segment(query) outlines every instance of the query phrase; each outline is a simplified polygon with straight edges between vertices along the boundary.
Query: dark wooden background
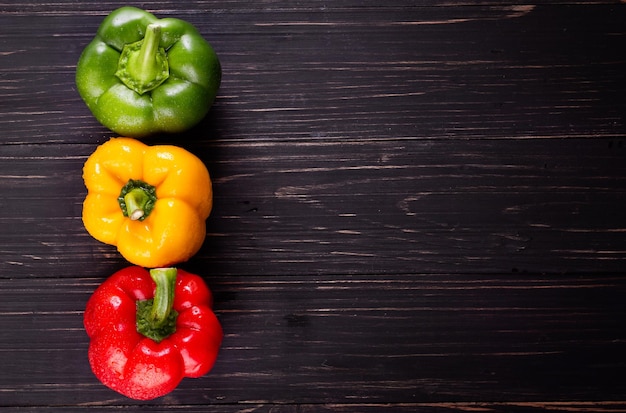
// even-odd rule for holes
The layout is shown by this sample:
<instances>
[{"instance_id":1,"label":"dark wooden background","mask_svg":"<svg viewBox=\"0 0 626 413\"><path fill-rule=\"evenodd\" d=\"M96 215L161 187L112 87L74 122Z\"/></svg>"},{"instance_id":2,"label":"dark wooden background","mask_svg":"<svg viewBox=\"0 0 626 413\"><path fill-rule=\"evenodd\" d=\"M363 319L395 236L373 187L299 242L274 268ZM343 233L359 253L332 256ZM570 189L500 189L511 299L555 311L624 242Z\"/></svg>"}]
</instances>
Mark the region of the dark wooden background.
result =
<instances>
[{"instance_id":1,"label":"dark wooden background","mask_svg":"<svg viewBox=\"0 0 626 413\"><path fill-rule=\"evenodd\" d=\"M162 16L178 17L194 23L220 54L224 75L220 94L209 116L198 127L180 136L156 136L151 143L174 142L204 159L214 179L215 205L203 250L182 268L202 274L216 295L215 309L226 333L217 365L207 377L185 380L173 394L150 402L135 402L107 389L92 375L86 357L88 341L81 322L86 299L107 276L126 265L114 249L88 237L80 218L84 189L80 172L87 155L113 134L96 123L73 86L76 61L104 17L122 1L0 1L0 411L22 413L142 411L161 412L307 412L626 411L626 3L613 1L542 1L534 4L495 1L315 0L158 1L131 3Z\"/></svg>"}]
</instances>

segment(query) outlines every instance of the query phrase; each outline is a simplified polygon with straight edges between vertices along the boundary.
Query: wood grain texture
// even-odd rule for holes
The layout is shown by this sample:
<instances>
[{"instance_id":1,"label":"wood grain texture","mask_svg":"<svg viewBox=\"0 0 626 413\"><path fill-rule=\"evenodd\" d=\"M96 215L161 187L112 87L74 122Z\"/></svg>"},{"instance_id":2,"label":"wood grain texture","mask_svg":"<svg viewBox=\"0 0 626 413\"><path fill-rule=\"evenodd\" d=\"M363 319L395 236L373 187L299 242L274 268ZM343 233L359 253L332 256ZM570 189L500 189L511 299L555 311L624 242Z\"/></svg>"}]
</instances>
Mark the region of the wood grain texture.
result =
<instances>
[{"instance_id":1,"label":"wood grain texture","mask_svg":"<svg viewBox=\"0 0 626 413\"><path fill-rule=\"evenodd\" d=\"M211 268L213 274L256 275L260 264L266 274L363 274L525 272L541 273L618 272L624 269L626 218L619 210L626 198L626 165L621 140L599 139L508 141L497 140L448 142L411 140L345 141L233 143L227 142L189 144L206 161L214 180L214 209L208 223L208 237L201 252L190 265L200 268ZM51 266L56 277L73 277L76 264L89 275L103 273L98 263L121 262L114 249L90 238L82 226L80 214L85 191L81 177L81 166L94 145L16 145L5 147L0 169L3 213L0 220L5 230L0 236L4 246L2 268L13 277L39 277L41 266Z\"/></svg>"},{"instance_id":2,"label":"wood grain texture","mask_svg":"<svg viewBox=\"0 0 626 413\"><path fill-rule=\"evenodd\" d=\"M110 274L126 264L115 250L88 237L80 220L84 189L80 169L89 154L112 134L95 121L74 89L75 62L104 16L123 3L67 1L0 3L0 364L0 408L3 413L113 411L194 412L321 412L626 411L626 274L626 119L625 3L616 1L482 2L332 1L156 1L142 5L161 16L181 17L193 23L216 48L225 72L218 98L207 119L186 134L154 137L152 143L176 143L196 153L207 164L214 181L215 202L204 247L184 268L202 274L216 295L215 309L227 335L215 370L201 379L187 380L172 394L151 402L133 402L105 388L93 377L86 360L87 338L81 325L84 306L92 291Z\"/></svg>"},{"instance_id":3,"label":"wood grain texture","mask_svg":"<svg viewBox=\"0 0 626 413\"><path fill-rule=\"evenodd\" d=\"M229 9L194 8L179 14L197 25L215 47L224 65L223 85L212 115L192 133L195 139L228 139L237 141L339 139L529 138L616 137L623 131L623 58L614 54L623 44L624 6L530 6L525 8L486 6L432 7L382 6L288 7L289 1L282 7ZM4 65L12 70L3 70L3 105L10 109L0 126L13 132L3 142L90 142L106 133L79 101L73 84L74 66L82 49L91 38L106 11L94 14L83 11L72 16L22 13L2 15ZM154 5L155 11L179 15ZM27 70L28 82L22 81Z\"/></svg>"},{"instance_id":4,"label":"wood grain texture","mask_svg":"<svg viewBox=\"0 0 626 413\"><path fill-rule=\"evenodd\" d=\"M161 400L160 404L183 405L192 400L215 404L250 403L269 404L368 403L382 406L395 403L502 402L533 400L559 400L576 395L576 401L590 401L599 393L624 394L625 383L615 380L611 373L626 363L623 351L626 284L622 277L575 276L549 278L523 275L432 275L412 274L401 276L288 276L206 277L216 295L215 307L226 334L218 363L208 377L184 381L177 391ZM102 388L90 372L86 360L87 338L81 326L84 304L101 279L76 278L67 280L40 278L35 285L31 280L2 280L0 290L13 301L11 311L1 313L4 339L0 351L4 368L15 374L0 376L0 388L18 405L55 405L65 399L72 388L72 404L113 405L130 403L123 397ZM44 356L46 363L37 363Z\"/></svg>"}]
</instances>

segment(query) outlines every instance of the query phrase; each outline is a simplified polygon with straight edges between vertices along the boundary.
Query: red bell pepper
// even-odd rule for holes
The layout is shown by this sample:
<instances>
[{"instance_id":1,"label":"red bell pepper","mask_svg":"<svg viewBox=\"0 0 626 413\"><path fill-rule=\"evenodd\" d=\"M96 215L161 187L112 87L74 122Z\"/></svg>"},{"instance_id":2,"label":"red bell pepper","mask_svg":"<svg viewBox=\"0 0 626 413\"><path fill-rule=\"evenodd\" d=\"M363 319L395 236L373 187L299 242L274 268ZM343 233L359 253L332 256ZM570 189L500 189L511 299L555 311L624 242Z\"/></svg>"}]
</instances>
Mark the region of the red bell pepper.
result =
<instances>
[{"instance_id":1,"label":"red bell pepper","mask_svg":"<svg viewBox=\"0 0 626 413\"><path fill-rule=\"evenodd\" d=\"M223 336L222 328L211 308L212 302L211 292L199 276L173 268L154 269L149 271L141 267L131 266L117 272L99 286L88 301L84 315L84 327L90 339L88 357L93 372L104 385L130 398L141 400L154 399L173 391L184 377L199 377L207 373L214 365Z\"/></svg>"}]
</instances>

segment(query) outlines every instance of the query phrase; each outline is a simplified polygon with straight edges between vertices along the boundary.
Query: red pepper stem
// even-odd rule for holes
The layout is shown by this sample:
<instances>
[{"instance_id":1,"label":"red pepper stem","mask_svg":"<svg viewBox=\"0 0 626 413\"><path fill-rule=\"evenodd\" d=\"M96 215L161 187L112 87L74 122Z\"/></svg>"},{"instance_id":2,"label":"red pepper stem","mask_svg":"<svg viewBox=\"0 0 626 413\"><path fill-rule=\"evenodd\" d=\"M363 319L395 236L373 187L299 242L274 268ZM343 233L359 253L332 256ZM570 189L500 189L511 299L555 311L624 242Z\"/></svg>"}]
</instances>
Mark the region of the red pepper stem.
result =
<instances>
[{"instance_id":1,"label":"red pepper stem","mask_svg":"<svg viewBox=\"0 0 626 413\"><path fill-rule=\"evenodd\" d=\"M150 323L153 328L160 328L167 322L171 312L174 300L174 293L176 284L177 268L158 268L149 270L151 278L152 278L156 285L152 308L150 314Z\"/></svg>"}]
</instances>

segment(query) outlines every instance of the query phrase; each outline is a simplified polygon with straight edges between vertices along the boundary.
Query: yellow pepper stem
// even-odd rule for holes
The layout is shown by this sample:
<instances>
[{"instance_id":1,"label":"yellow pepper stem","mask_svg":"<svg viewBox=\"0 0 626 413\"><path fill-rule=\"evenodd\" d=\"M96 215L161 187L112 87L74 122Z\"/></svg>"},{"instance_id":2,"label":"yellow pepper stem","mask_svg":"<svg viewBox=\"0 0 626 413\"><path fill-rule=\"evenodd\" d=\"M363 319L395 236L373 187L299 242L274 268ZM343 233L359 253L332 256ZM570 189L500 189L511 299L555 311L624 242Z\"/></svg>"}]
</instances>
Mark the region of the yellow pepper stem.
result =
<instances>
[{"instance_id":1,"label":"yellow pepper stem","mask_svg":"<svg viewBox=\"0 0 626 413\"><path fill-rule=\"evenodd\" d=\"M124 200L126 201L126 212L128 217L133 221L141 219L145 214L143 206L148 195L141 189L138 188L131 191L124 196Z\"/></svg>"},{"instance_id":2,"label":"yellow pepper stem","mask_svg":"<svg viewBox=\"0 0 626 413\"><path fill-rule=\"evenodd\" d=\"M151 212L157 200L155 187L140 180L133 180L131 179L122 189L118 198L118 202L122 211L123 215L134 221L143 221Z\"/></svg>"}]
</instances>

